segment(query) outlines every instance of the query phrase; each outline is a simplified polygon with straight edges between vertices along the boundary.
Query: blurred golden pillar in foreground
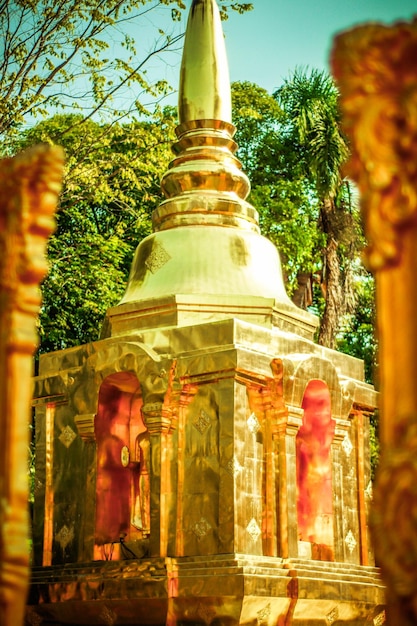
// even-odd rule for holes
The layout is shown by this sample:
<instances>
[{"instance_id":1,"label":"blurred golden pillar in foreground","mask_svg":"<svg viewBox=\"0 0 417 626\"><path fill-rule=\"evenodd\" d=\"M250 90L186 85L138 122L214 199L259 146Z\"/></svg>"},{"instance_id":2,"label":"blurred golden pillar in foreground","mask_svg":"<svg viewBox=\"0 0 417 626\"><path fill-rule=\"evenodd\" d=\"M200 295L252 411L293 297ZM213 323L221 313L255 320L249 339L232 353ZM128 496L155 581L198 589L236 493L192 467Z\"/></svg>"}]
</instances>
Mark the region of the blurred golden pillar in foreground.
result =
<instances>
[{"instance_id":1,"label":"blurred golden pillar in foreground","mask_svg":"<svg viewBox=\"0 0 417 626\"><path fill-rule=\"evenodd\" d=\"M417 624L417 325L416 321L417 299L415 285L417 272L417 19L409 23L399 23L389 27L375 24L361 26L336 37L332 60L334 73L341 91L341 102L346 130L353 150L347 173L357 182L362 196L362 207L366 233L369 243L367 254L368 267L375 273L377 292L377 328L379 344L381 399L381 416L380 429L382 454L373 507L372 524L376 554L388 587L388 618L390 624Z\"/></svg>"},{"instance_id":2,"label":"blurred golden pillar in foreground","mask_svg":"<svg viewBox=\"0 0 417 626\"><path fill-rule=\"evenodd\" d=\"M28 484L27 473L28 437L31 397L32 356L37 344L36 319L40 303L39 284L47 270L44 254L47 238L54 229L53 217L60 187L63 160L62 151L57 147L38 146L14 158L0 161L0 379L0 622L1 626L17 626L23 622L29 572L28 519Z\"/></svg>"}]
</instances>

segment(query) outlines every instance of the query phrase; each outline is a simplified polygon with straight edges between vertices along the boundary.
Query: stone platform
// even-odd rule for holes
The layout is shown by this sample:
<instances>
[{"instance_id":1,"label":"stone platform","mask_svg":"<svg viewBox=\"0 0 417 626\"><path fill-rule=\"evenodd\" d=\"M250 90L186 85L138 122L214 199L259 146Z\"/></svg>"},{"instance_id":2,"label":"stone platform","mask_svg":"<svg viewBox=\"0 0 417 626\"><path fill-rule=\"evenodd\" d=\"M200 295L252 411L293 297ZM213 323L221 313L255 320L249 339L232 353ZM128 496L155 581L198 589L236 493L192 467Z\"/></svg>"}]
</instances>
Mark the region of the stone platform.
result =
<instances>
[{"instance_id":1,"label":"stone platform","mask_svg":"<svg viewBox=\"0 0 417 626\"><path fill-rule=\"evenodd\" d=\"M384 591L377 568L309 560L256 557L238 554L213 557L153 558L122 561L99 561L61 566L34 568L26 624L64 625L110 625L175 626L184 624L222 626L246 625L281 626L312 624L357 626L367 624L379 625L385 623Z\"/></svg>"}]
</instances>

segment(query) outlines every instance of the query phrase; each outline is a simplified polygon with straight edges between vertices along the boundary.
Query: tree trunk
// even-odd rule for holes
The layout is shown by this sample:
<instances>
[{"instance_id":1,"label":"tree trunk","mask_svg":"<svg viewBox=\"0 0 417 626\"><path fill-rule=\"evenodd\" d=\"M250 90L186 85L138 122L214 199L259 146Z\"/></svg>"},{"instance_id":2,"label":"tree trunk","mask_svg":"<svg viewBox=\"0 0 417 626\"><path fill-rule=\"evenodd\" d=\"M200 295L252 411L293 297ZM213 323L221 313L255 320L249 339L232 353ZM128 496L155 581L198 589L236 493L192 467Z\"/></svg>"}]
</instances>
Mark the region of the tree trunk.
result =
<instances>
[{"instance_id":1,"label":"tree trunk","mask_svg":"<svg viewBox=\"0 0 417 626\"><path fill-rule=\"evenodd\" d=\"M336 342L336 336L339 326L339 322L343 312L343 297L341 285L341 276L338 249L339 243L337 239L336 208L333 198L327 198L323 201L321 212L322 229L326 236L327 240L323 271L323 289L325 296L325 307L319 331L318 343L324 346L334 349Z\"/></svg>"}]
</instances>

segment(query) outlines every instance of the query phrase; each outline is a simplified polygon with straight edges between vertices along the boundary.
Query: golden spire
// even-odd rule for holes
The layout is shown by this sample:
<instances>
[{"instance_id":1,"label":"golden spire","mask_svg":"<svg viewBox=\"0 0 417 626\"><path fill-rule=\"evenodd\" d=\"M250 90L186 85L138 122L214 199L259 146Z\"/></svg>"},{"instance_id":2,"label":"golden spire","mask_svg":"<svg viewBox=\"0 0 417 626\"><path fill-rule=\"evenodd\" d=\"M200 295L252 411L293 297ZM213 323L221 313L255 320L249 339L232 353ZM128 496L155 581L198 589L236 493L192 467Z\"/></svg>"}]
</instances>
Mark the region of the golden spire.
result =
<instances>
[{"instance_id":1,"label":"golden spire","mask_svg":"<svg viewBox=\"0 0 417 626\"><path fill-rule=\"evenodd\" d=\"M227 58L219 11L215 1L194 0L190 10L183 52L180 76L179 101L178 109L180 123L203 119L216 119L231 123L231 107L230 84Z\"/></svg>"},{"instance_id":2,"label":"golden spire","mask_svg":"<svg viewBox=\"0 0 417 626\"><path fill-rule=\"evenodd\" d=\"M141 328L176 325L238 317L267 326L277 324L290 330L301 329L302 334L311 337L317 325L316 318L293 305L286 294L278 252L272 243L260 235L258 212L246 200L251 186L235 153L238 145L232 139L236 129L231 122L231 99L227 60L217 0L194 0L190 10L182 61L179 97L180 124L176 130L178 140L173 147L175 156L161 182L161 188L166 198L152 215L154 233L142 241L137 248L125 294L120 304L108 312L109 331L112 335Z\"/></svg>"}]
</instances>

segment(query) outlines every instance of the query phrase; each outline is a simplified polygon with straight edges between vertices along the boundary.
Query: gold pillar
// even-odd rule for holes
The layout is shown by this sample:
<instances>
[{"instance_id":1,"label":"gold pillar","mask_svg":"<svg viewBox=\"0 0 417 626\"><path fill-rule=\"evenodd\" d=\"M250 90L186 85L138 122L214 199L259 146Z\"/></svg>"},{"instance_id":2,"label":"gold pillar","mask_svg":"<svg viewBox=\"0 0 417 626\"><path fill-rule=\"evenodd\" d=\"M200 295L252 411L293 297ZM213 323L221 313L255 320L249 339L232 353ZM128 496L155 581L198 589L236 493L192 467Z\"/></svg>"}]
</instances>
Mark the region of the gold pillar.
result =
<instances>
[{"instance_id":1,"label":"gold pillar","mask_svg":"<svg viewBox=\"0 0 417 626\"><path fill-rule=\"evenodd\" d=\"M336 419L336 423L333 441L331 447L332 471L333 493L334 517L334 535L335 539L334 546L334 561L341 562L345 561L346 552L343 540L343 530L344 500L343 493L344 489L343 476L342 444L349 429L349 424L346 420Z\"/></svg>"},{"instance_id":2,"label":"gold pillar","mask_svg":"<svg viewBox=\"0 0 417 626\"><path fill-rule=\"evenodd\" d=\"M63 164L62 151L57 148L39 146L13 158L0 161L0 323L1 327L0 342L0 541L0 623L4 626L15 626L22 623L27 590L29 558L28 541L28 485L27 468L31 395L32 357L37 345L36 318L40 304L39 283L44 277L47 267L44 255L47 238L54 229L53 217L59 192Z\"/></svg>"},{"instance_id":3,"label":"gold pillar","mask_svg":"<svg viewBox=\"0 0 417 626\"><path fill-rule=\"evenodd\" d=\"M370 483L370 470L366 461L366 449L369 449L370 443L367 434L370 428L365 428L366 420L369 419L362 409L355 409L354 414L357 431L357 468L358 500L359 523L360 551L360 563L363 565L369 565L372 559L370 557L368 533L368 515L367 498L370 499L367 490Z\"/></svg>"},{"instance_id":4,"label":"gold pillar","mask_svg":"<svg viewBox=\"0 0 417 626\"><path fill-rule=\"evenodd\" d=\"M178 468L174 463L173 438L177 420L177 398L172 399L168 391L165 403L163 398L158 402L145 403L142 408L144 422L149 432L149 452L150 456L148 460L149 468L150 515L149 552L150 556L168 556L170 547L169 538L175 537L175 529L170 513L176 506L174 499Z\"/></svg>"},{"instance_id":5,"label":"gold pillar","mask_svg":"<svg viewBox=\"0 0 417 626\"><path fill-rule=\"evenodd\" d=\"M279 555L285 558L296 558L299 552L298 541L297 498L296 459L296 436L301 426L304 411L300 407L287 406L288 415L281 418L277 426L275 436L278 453L278 475L279 511Z\"/></svg>"},{"instance_id":6,"label":"gold pillar","mask_svg":"<svg viewBox=\"0 0 417 626\"><path fill-rule=\"evenodd\" d=\"M377 558L388 587L388 620L391 625L417 624L417 343L416 309L417 243L417 22L416 18L412 23L401 23L391 26L371 24L358 27L336 38L332 60L333 70L341 91L341 103L345 129L350 139L352 151L348 172L359 185L366 233L369 243L367 261L376 278L381 398L381 417L380 428L382 455L376 485L372 516L373 536Z\"/></svg>"}]
</instances>

